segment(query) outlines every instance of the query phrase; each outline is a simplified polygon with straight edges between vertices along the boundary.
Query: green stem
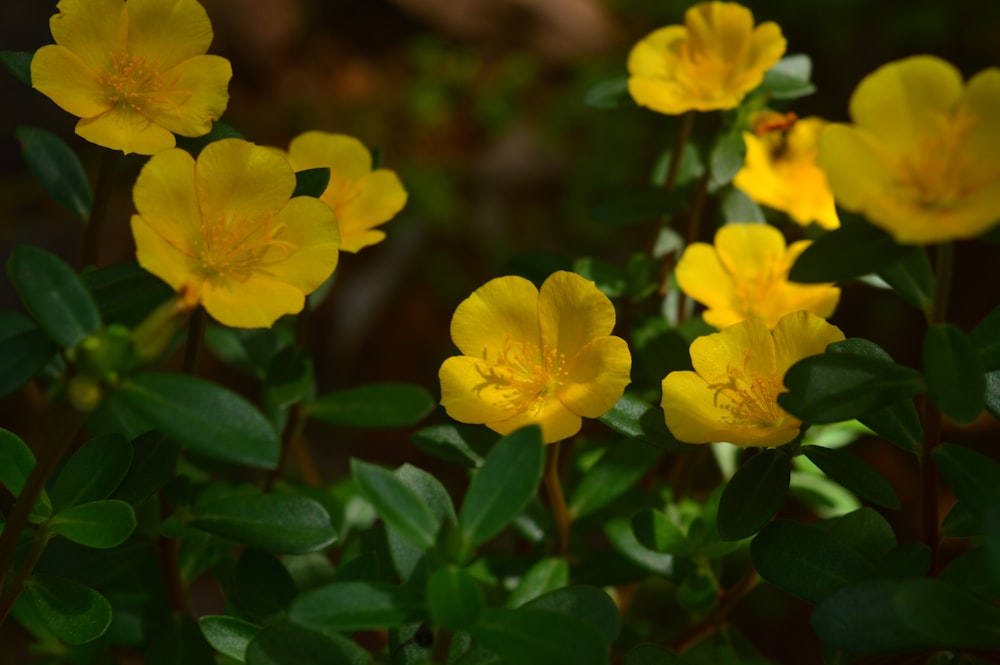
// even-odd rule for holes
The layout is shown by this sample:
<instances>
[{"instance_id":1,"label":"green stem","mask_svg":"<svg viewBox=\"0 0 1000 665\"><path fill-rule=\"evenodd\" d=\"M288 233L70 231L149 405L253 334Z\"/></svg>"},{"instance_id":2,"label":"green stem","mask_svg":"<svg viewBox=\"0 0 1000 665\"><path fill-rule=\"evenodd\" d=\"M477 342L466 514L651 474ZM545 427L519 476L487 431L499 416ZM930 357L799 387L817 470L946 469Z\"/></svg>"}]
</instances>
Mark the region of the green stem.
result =
<instances>
[{"instance_id":1,"label":"green stem","mask_svg":"<svg viewBox=\"0 0 1000 665\"><path fill-rule=\"evenodd\" d=\"M188 334L186 338L183 365L183 372L192 376L196 376L197 372L206 324L206 314L204 308L198 307L192 312L188 328Z\"/></svg>"},{"instance_id":2,"label":"green stem","mask_svg":"<svg viewBox=\"0 0 1000 665\"><path fill-rule=\"evenodd\" d=\"M715 608L702 620L691 626L673 641L671 648L680 654L692 647L705 638L712 634L725 624L732 610L757 584L761 579L753 566L749 566L743 578L733 587L723 592L720 596Z\"/></svg>"},{"instance_id":3,"label":"green stem","mask_svg":"<svg viewBox=\"0 0 1000 665\"><path fill-rule=\"evenodd\" d=\"M104 150L102 154L95 189L94 199L85 232L83 262L84 266L99 265L99 256L103 229L114 190L115 175L121 153L113 150Z\"/></svg>"},{"instance_id":4,"label":"green stem","mask_svg":"<svg viewBox=\"0 0 1000 665\"><path fill-rule=\"evenodd\" d=\"M559 458L561 442L550 443L547 449L543 480L556 525L556 545L557 553L561 556L566 556L568 549L569 534L571 523L571 518L567 509L561 483L559 471Z\"/></svg>"},{"instance_id":5,"label":"green stem","mask_svg":"<svg viewBox=\"0 0 1000 665\"><path fill-rule=\"evenodd\" d=\"M668 168L664 186L667 191L674 191L683 157L685 147L690 138L693 127L695 115L694 111L688 111L681 116L680 125L675 139L675 143Z\"/></svg>"},{"instance_id":6,"label":"green stem","mask_svg":"<svg viewBox=\"0 0 1000 665\"><path fill-rule=\"evenodd\" d=\"M2 625L23 590L25 582L33 571L37 563L45 549L52 535L47 527L41 526L35 536L35 540L16 575L6 592L0 598L0 625Z\"/></svg>"},{"instance_id":7,"label":"green stem","mask_svg":"<svg viewBox=\"0 0 1000 665\"><path fill-rule=\"evenodd\" d=\"M36 463L10 511L0 537L0 590L4 589L4 583L13 565L17 541L28 521L31 510L40 496L49 478L68 450L86 419L86 414L66 405L64 413L54 421L60 424L50 449L40 451Z\"/></svg>"}]
</instances>

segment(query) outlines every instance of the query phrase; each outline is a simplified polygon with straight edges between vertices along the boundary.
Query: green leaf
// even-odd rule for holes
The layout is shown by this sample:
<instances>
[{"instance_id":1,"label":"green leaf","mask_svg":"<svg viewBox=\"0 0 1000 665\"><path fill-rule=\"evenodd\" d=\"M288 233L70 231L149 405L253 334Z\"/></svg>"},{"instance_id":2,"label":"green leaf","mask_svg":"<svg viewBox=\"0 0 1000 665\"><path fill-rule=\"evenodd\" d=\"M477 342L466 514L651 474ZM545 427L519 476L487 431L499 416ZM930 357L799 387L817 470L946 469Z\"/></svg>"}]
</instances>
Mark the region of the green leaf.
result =
<instances>
[{"instance_id":1,"label":"green leaf","mask_svg":"<svg viewBox=\"0 0 1000 665\"><path fill-rule=\"evenodd\" d=\"M500 440L487 457L482 467L472 480L459 512L459 526L464 533L467 541L474 547L483 543L497 534L520 513L535 494L542 475L545 452L541 437L541 430L536 426L529 426L518 430Z\"/></svg>"},{"instance_id":2,"label":"green leaf","mask_svg":"<svg viewBox=\"0 0 1000 665\"><path fill-rule=\"evenodd\" d=\"M124 385L112 398L171 438L183 448L218 460L271 470L277 466L280 451L280 441L270 423L256 408L240 396L210 382L180 374L143 373L136 376Z\"/></svg>"},{"instance_id":3,"label":"green leaf","mask_svg":"<svg viewBox=\"0 0 1000 665\"><path fill-rule=\"evenodd\" d=\"M90 214L93 199L87 175L75 152L56 135L46 130L29 127L19 127L15 132L21 144L21 151L29 170L47 193L58 203L82 220L86 221Z\"/></svg>"},{"instance_id":4,"label":"green leaf","mask_svg":"<svg viewBox=\"0 0 1000 665\"><path fill-rule=\"evenodd\" d=\"M73 454L64 464L53 482L50 492L50 497L55 511L59 512L71 506L100 500L109 497L119 485L127 473L132 460L132 447L123 436L116 434L105 434L91 439Z\"/></svg>"},{"instance_id":5,"label":"green leaf","mask_svg":"<svg viewBox=\"0 0 1000 665\"><path fill-rule=\"evenodd\" d=\"M1000 419L1000 370L995 370L985 373L986 390L984 402L986 410L995 418Z\"/></svg>"},{"instance_id":6,"label":"green leaf","mask_svg":"<svg viewBox=\"0 0 1000 665\"><path fill-rule=\"evenodd\" d=\"M923 247L913 247L899 259L879 271L879 276L887 283L909 303L923 312L929 312L933 301L935 285L933 270L926 251Z\"/></svg>"},{"instance_id":7,"label":"green leaf","mask_svg":"<svg viewBox=\"0 0 1000 665\"><path fill-rule=\"evenodd\" d=\"M318 167L295 172L296 180L296 186L291 197L305 196L317 198L321 196L325 191L330 181L330 169L327 167Z\"/></svg>"},{"instance_id":8,"label":"green leaf","mask_svg":"<svg viewBox=\"0 0 1000 665\"><path fill-rule=\"evenodd\" d=\"M681 529L662 512L651 508L644 508L632 517L632 525L637 541L647 548L656 552L684 557L691 556L691 548L686 536Z\"/></svg>"},{"instance_id":9,"label":"green leaf","mask_svg":"<svg viewBox=\"0 0 1000 665\"><path fill-rule=\"evenodd\" d=\"M682 211L686 205L688 192L684 188L671 191L660 188L648 188L614 193L606 197L590 211L590 215L593 220L610 226L619 227L651 222Z\"/></svg>"},{"instance_id":10,"label":"green leaf","mask_svg":"<svg viewBox=\"0 0 1000 665\"><path fill-rule=\"evenodd\" d=\"M438 529L435 550L429 551L414 544L390 525L386 529L386 538L392 562L403 581L416 584L422 583L439 564L436 558L438 554L446 561L464 561L468 554L467 547L457 532L457 517L448 491L433 475L406 463L394 471L393 475L404 485L417 494L434 516L437 524L444 525Z\"/></svg>"},{"instance_id":11,"label":"green leaf","mask_svg":"<svg viewBox=\"0 0 1000 665\"><path fill-rule=\"evenodd\" d=\"M780 406L806 423L818 424L839 422L858 418L922 391L922 377L917 371L890 361L859 354L831 352L829 348L826 354L804 358L795 364L785 373L784 382L789 391L778 396Z\"/></svg>"},{"instance_id":12,"label":"green leaf","mask_svg":"<svg viewBox=\"0 0 1000 665\"><path fill-rule=\"evenodd\" d=\"M923 350L923 365L927 383L927 392L931 400L945 415L961 424L969 424L977 418L984 408L986 386L984 374L973 344L953 323L940 323L930 326L924 339Z\"/></svg>"},{"instance_id":13,"label":"green leaf","mask_svg":"<svg viewBox=\"0 0 1000 665\"><path fill-rule=\"evenodd\" d=\"M21 245L14 249L7 265L8 275L26 309L46 335L64 349L75 348L83 339L97 331L101 324L97 309L90 295L72 268L61 259L43 249L28 245Z\"/></svg>"},{"instance_id":14,"label":"green leaf","mask_svg":"<svg viewBox=\"0 0 1000 665\"><path fill-rule=\"evenodd\" d=\"M238 618L224 615L204 615L197 620L203 635L210 645L220 653L241 663L245 662L246 651L249 644L260 629L258 626Z\"/></svg>"},{"instance_id":15,"label":"green leaf","mask_svg":"<svg viewBox=\"0 0 1000 665\"><path fill-rule=\"evenodd\" d=\"M993 604L942 580L925 578L898 579L875 579L859 582L840 589L818 605L812 616L812 624L823 641L849 651L884 653L930 648L995 649L1000 646L1000 609Z\"/></svg>"},{"instance_id":16,"label":"green leaf","mask_svg":"<svg viewBox=\"0 0 1000 665\"><path fill-rule=\"evenodd\" d=\"M605 522L604 531L613 548L629 561L645 570L655 573L671 580L679 577L675 557L670 554L659 553L644 546L636 539L630 519L618 517Z\"/></svg>"},{"instance_id":17,"label":"green leaf","mask_svg":"<svg viewBox=\"0 0 1000 665\"><path fill-rule=\"evenodd\" d=\"M597 462L587 470L573 490L569 500L568 507L570 514L577 518L590 514L629 491L641 477L645 475L662 455L662 451L638 441L630 440L624 440L612 443Z\"/></svg>"},{"instance_id":18,"label":"green leaf","mask_svg":"<svg viewBox=\"0 0 1000 665\"><path fill-rule=\"evenodd\" d=\"M352 475L361 495L373 506L385 523L422 550L427 550L433 547L440 522L419 494L388 470L353 458L350 463Z\"/></svg>"},{"instance_id":19,"label":"green leaf","mask_svg":"<svg viewBox=\"0 0 1000 665\"><path fill-rule=\"evenodd\" d=\"M968 335L968 339L976 350L984 370L990 372L1000 370L1000 306L993 309Z\"/></svg>"},{"instance_id":20,"label":"green leaf","mask_svg":"<svg viewBox=\"0 0 1000 665\"><path fill-rule=\"evenodd\" d=\"M935 448L932 453L935 464L944 479L954 492L959 501L980 518L985 507L989 505L994 494L1000 486L1000 463L987 456L968 448L954 444L946 443Z\"/></svg>"},{"instance_id":21,"label":"green leaf","mask_svg":"<svg viewBox=\"0 0 1000 665\"><path fill-rule=\"evenodd\" d=\"M368 665L372 662L371 657L363 648L345 637L320 629L312 630L286 622L278 622L264 627L254 636L246 650L246 665Z\"/></svg>"},{"instance_id":22,"label":"green leaf","mask_svg":"<svg viewBox=\"0 0 1000 665\"><path fill-rule=\"evenodd\" d=\"M25 581L24 590L17 603L27 603L58 639L69 644L83 644L94 640L103 635L111 623L112 609L107 600L96 591L75 581L51 575L34 574Z\"/></svg>"},{"instance_id":23,"label":"green leaf","mask_svg":"<svg viewBox=\"0 0 1000 665\"><path fill-rule=\"evenodd\" d=\"M546 610L522 608L512 609L497 609L485 610L480 620L469 632L477 642L504 658L505 661L522 665L606 665L609 661L609 648L606 638L595 625L576 616Z\"/></svg>"},{"instance_id":24,"label":"green leaf","mask_svg":"<svg viewBox=\"0 0 1000 665\"><path fill-rule=\"evenodd\" d=\"M786 520L777 520L765 526L751 543L751 554L754 566L763 578L803 600L816 603L847 584L871 576L875 570L875 566L853 548L843 543L827 530L808 524L803 524Z\"/></svg>"},{"instance_id":25,"label":"green leaf","mask_svg":"<svg viewBox=\"0 0 1000 665\"><path fill-rule=\"evenodd\" d=\"M711 610L719 600L720 590L714 575L707 571L700 569L693 569L684 576L677 588L676 599L679 606L690 613L702 613Z\"/></svg>"},{"instance_id":26,"label":"green leaf","mask_svg":"<svg viewBox=\"0 0 1000 665\"><path fill-rule=\"evenodd\" d=\"M371 630L395 627L405 622L419 619L424 616L424 606L420 599L404 588L380 582L352 581L327 585L302 594L293 603L288 614L290 620L303 626L323 631L353 632L359 630Z\"/></svg>"},{"instance_id":27,"label":"green leaf","mask_svg":"<svg viewBox=\"0 0 1000 665\"><path fill-rule=\"evenodd\" d=\"M587 279L593 281L599 290L610 298L618 298L627 294L629 285L628 276L623 269L612 263L590 257L580 257L573 263L573 271Z\"/></svg>"},{"instance_id":28,"label":"green leaf","mask_svg":"<svg viewBox=\"0 0 1000 665\"><path fill-rule=\"evenodd\" d=\"M132 329L139 324L160 305L174 294L174 290L162 280L143 269L137 263L131 262L106 267L85 269L81 274L81 278L93 297L100 313L102 320L109 324L117 323Z\"/></svg>"},{"instance_id":29,"label":"green leaf","mask_svg":"<svg viewBox=\"0 0 1000 665\"><path fill-rule=\"evenodd\" d=\"M188 524L192 527L268 552L287 554L300 554L322 549L334 542L336 535L327 512L317 501L301 496L272 493L268 494L238 494L219 499L196 503L192 509Z\"/></svg>"},{"instance_id":30,"label":"green leaf","mask_svg":"<svg viewBox=\"0 0 1000 665\"><path fill-rule=\"evenodd\" d=\"M442 424L423 428L412 435L411 441L418 449L436 458L472 469L480 467L484 460L481 451L494 442L495 435L481 427L474 427L466 425Z\"/></svg>"},{"instance_id":31,"label":"green leaf","mask_svg":"<svg viewBox=\"0 0 1000 665\"><path fill-rule=\"evenodd\" d=\"M464 630L475 624L485 607L485 599L482 591L475 579L463 569L451 565L439 569L431 575L426 588L426 603L431 617L435 625L454 630Z\"/></svg>"},{"instance_id":32,"label":"green leaf","mask_svg":"<svg viewBox=\"0 0 1000 665\"><path fill-rule=\"evenodd\" d=\"M18 437L7 430L0 428L0 481L14 497L19 496L35 465L35 459L33 454L26 444ZM49 518L52 512L52 507L48 493L43 489L38 499L31 510L29 518L32 522L39 522Z\"/></svg>"},{"instance_id":33,"label":"green leaf","mask_svg":"<svg viewBox=\"0 0 1000 665\"><path fill-rule=\"evenodd\" d=\"M420 422L435 408L436 402L429 392L416 385L401 383L379 383L361 386L327 394L318 398L307 406L307 415L330 424L362 428L389 428L410 426Z\"/></svg>"},{"instance_id":34,"label":"green leaf","mask_svg":"<svg viewBox=\"0 0 1000 665\"><path fill-rule=\"evenodd\" d=\"M566 559L555 557L546 557L533 564L524 574L506 601L505 606L511 608L519 607L549 592L565 587L569 581L569 566Z\"/></svg>"},{"instance_id":35,"label":"green leaf","mask_svg":"<svg viewBox=\"0 0 1000 665\"><path fill-rule=\"evenodd\" d=\"M599 628L608 644L614 643L621 631L621 616L615 603L603 590L590 586L576 585L554 590L530 601L524 605L524 609L545 610L578 617Z\"/></svg>"},{"instance_id":36,"label":"green leaf","mask_svg":"<svg viewBox=\"0 0 1000 665\"><path fill-rule=\"evenodd\" d=\"M635 106L628 89L628 76L618 76L596 83L586 90L583 98L584 104L592 108L607 109L619 108L625 106Z\"/></svg>"},{"instance_id":37,"label":"green leaf","mask_svg":"<svg viewBox=\"0 0 1000 665\"><path fill-rule=\"evenodd\" d=\"M298 593L294 580L282 562L272 555L252 549L248 549L243 552L236 567L233 589L233 600L242 614L260 623L265 624L278 617L287 609Z\"/></svg>"},{"instance_id":38,"label":"green leaf","mask_svg":"<svg viewBox=\"0 0 1000 665\"><path fill-rule=\"evenodd\" d=\"M114 547L125 541L136 528L136 519L131 505L121 500L103 500L84 503L65 509L55 514L49 523L52 530L70 540L89 547L104 549Z\"/></svg>"},{"instance_id":39,"label":"green leaf","mask_svg":"<svg viewBox=\"0 0 1000 665\"><path fill-rule=\"evenodd\" d=\"M741 132L733 130L720 135L716 140L710 153L711 179L709 185L709 191L714 191L730 183L743 166L746 149Z\"/></svg>"},{"instance_id":40,"label":"green leaf","mask_svg":"<svg viewBox=\"0 0 1000 665\"><path fill-rule=\"evenodd\" d=\"M814 445L802 447L803 454L826 474L861 498L881 506L898 511L901 507L900 502L891 485L872 467L852 454L842 449L832 449Z\"/></svg>"},{"instance_id":41,"label":"green leaf","mask_svg":"<svg viewBox=\"0 0 1000 665\"><path fill-rule=\"evenodd\" d=\"M655 644L645 643L638 645L630 650L625 656L622 665L687 665L688 662L675 653Z\"/></svg>"},{"instance_id":42,"label":"green leaf","mask_svg":"<svg viewBox=\"0 0 1000 665\"><path fill-rule=\"evenodd\" d=\"M777 63L765 72L760 89L766 92L774 99L794 99L812 94L817 89L810 81L812 65L809 56L804 54L792 54L784 57Z\"/></svg>"},{"instance_id":43,"label":"green leaf","mask_svg":"<svg viewBox=\"0 0 1000 665\"><path fill-rule=\"evenodd\" d=\"M824 234L813 242L799 257L789 273L789 279L796 282L815 283L842 282L880 271L906 256L913 249L908 246L897 245L888 233L854 216L838 211L841 217L842 226Z\"/></svg>"},{"instance_id":44,"label":"green leaf","mask_svg":"<svg viewBox=\"0 0 1000 665\"><path fill-rule=\"evenodd\" d=\"M218 120L213 123L211 130L207 134L196 137L187 137L179 135L176 136L176 143L177 147L185 150L195 156L206 146L216 141L227 138L231 138L244 139L245 138L238 130L222 120Z\"/></svg>"},{"instance_id":45,"label":"green leaf","mask_svg":"<svg viewBox=\"0 0 1000 665\"><path fill-rule=\"evenodd\" d=\"M672 453L685 453L694 451L698 446L677 441L668 430L665 423L662 410L638 398L626 393L613 408L599 418L601 422L617 433L633 439L639 439L661 450Z\"/></svg>"},{"instance_id":46,"label":"green leaf","mask_svg":"<svg viewBox=\"0 0 1000 665\"><path fill-rule=\"evenodd\" d=\"M852 547L874 565L879 564L889 552L898 545L892 527L880 513L869 507L861 507L849 513L815 523L814 525L827 531L840 541Z\"/></svg>"},{"instance_id":47,"label":"green leaf","mask_svg":"<svg viewBox=\"0 0 1000 665\"><path fill-rule=\"evenodd\" d=\"M731 187L724 194L721 201L721 208L726 224L739 223L766 223L766 218L761 207L744 192L736 187Z\"/></svg>"},{"instance_id":48,"label":"green leaf","mask_svg":"<svg viewBox=\"0 0 1000 665\"><path fill-rule=\"evenodd\" d=\"M30 87L31 83L30 65L34 55L33 52L2 51L0 54L0 60L13 75L23 83Z\"/></svg>"},{"instance_id":49,"label":"green leaf","mask_svg":"<svg viewBox=\"0 0 1000 665\"><path fill-rule=\"evenodd\" d=\"M876 576L881 577L898 577L902 578L921 577L927 575L932 563L933 552L926 544L918 542L908 542L896 546L885 554L877 563Z\"/></svg>"},{"instance_id":50,"label":"green leaf","mask_svg":"<svg viewBox=\"0 0 1000 665\"><path fill-rule=\"evenodd\" d=\"M292 345L284 348L275 355L267 366L264 381L264 395L263 400L266 411L277 431L283 430L288 409L312 396L314 389L314 370L311 356L300 347Z\"/></svg>"},{"instance_id":51,"label":"green leaf","mask_svg":"<svg viewBox=\"0 0 1000 665\"><path fill-rule=\"evenodd\" d=\"M138 437L131 442L132 452L132 463L122 482L110 497L128 502L136 507L157 492L162 487L175 475L175 471L180 454L180 450L178 445L158 432L153 431Z\"/></svg>"},{"instance_id":52,"label":"green leaf","mask_svg":"<svg viewBox=\"0 0 1000 665\"><path fill-rule=\"evenodd\" d=\"M737 470L726 486L721 497L718 512L718 528L721 539L725 541L739 540L755 534L777 511L784 499L788 489L791 465L791 460L786 454L775 449L767 449L753 456Z\"/></svg>"},{"instance_id":53,"label":"green leaf","mask_svg":"<svg viewBox=\"0 0 1000 665\"><path fill-rule=\"evenodd\" d=\"M13 312L3 312L0 321L0 398L10 395L24 385L49 363L58 351L58 347L28 319ZM21 326L22 321L27 325Z\"/></svg>"},{"instance_id":54,"label":"green leaf","mask_svg":"<svg viewBox=\"0 0 1000 665\"><path fill-rule=\"evenodd\" d=\"M913 453L919 450L923 441L923 430L918 413L912 399L904 398L893 403L888 406L873 410L858 418L859 422L869 428L877 434L905 451Z\"/></svg>"}]
</instances>

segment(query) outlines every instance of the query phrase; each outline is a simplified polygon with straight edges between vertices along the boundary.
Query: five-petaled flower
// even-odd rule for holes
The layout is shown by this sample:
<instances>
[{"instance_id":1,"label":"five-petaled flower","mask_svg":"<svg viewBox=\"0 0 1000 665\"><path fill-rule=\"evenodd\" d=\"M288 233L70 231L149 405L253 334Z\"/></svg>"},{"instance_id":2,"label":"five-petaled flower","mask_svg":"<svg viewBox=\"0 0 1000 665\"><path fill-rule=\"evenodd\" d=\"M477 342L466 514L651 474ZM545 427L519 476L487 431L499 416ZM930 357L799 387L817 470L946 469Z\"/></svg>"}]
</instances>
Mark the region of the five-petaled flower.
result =
<instances>
[{"instance_id":1,"label":"five-petaled flower","mask_svg":"<svg viewBox=\"0 0 1000 665\"><path fill-rule=\"evenodd\" d=\"M697 338L689 348L694 371L675 371L667 375L662 382L662 406L667 427L678 440L690 443L727 442L742 446L778 446L792 441L799 434L801 422L778 406L777 397L783 391L783 377L790 366L804 358L823 353L828 344L844 339L843 333L836 327L809 312L799 311L784 316L772 332L760 319L749 319L718 332Z\"/></svg>"},{"instance_id":2,"label":"five-petaled flower","mask_svg":"<svg viewBox=\"0 0 1000 665\"><path fill-rule=\"evenodd\" d=\"M269 327L279 316L300 312L306 297L334 272L338 257L338 235L336 221L330 207L313 197L292 197L297 178L282 151L262 147L237 139L227 139L208 144L195 159L178 147L153 155L139 174L132 194L137 212L131 221L139 265L202 304L217 321L233 327Z\"/></svg>"},{"instance_id":3,"label":"five-petaled flower","mask_svg":"<svg viewBox=\"0 0 1000 665\"><path fill-rule=\"evenodd\" d=\"M834 229L840 225L832 194L825 175L816 162L819 136L828 124L818 117L795 119L793 114L779 114L772 111L766 111L756 115L752 122L754 132L743 132L746 149L745 163L734 179L734 184L756 202L787 213L796 223L805 226L813 222L826 229Z\"/></svg>"},{"instance_id":4,"label":"five-petaled flower","mask_svg":"<svg viewBox=\"0 0 1000 665\"><path fill-rule=\"evenodd\" d=\"M381 242L385 237L385 232L373 228L388 221L405 206L407 194L395 172L385 169L372 170L372 156L359 140L349 136L310 130L293 139L289 148L289 159L296 171L324 167L331 169L329 183L320 198L335 211L340 231L341 250L354 253L365 247Z\"/></svg>"},{"instance_id":5,"label":"five-petaled flower","mask_svg":"<svg viewBox=\"0 0 1000 665\"><path fill-rule=\"evenodd\" d=\"M546 444L571 437L581 429L581 417L598 418L615 405L630 381L631 357L625 340L611 335L615 322L615 308L591 281L570 272L555 272L537 289L529 280L514 276L499 277L483 285L458 306L451 322L451 338L464 355L447 358L440 368L443 407L452 418L461 422L483 424L503 435L529 424L539 424Z\"/></svg>"},{"instance_id":6,"label":"five-petaled flower","mask_svg":"<svg viewBox=\"0 0 1000 665\"><path fill-rule=\"evenodd\" d=\"M175 146L174 134L197 137L209 133L213 122L221 116L228 102L228 84L232 74L230 63L225 58L205 54L214 34L204 8L193 0L62 0L49 23L56 44L44 46L35 53L31 63L32 85L66 111L81 118L75 132L92 143L127 153L153 154Z\"/></svg>"},{"instance_id":7,"label":"five-petaled flower","mask_svg":"<svg viewBox=\"0 0 1000 665\"><path fill-rule=\"evenodd\" d=\"M690 110L703 111L733 108L739 104L745 95L762 83L765 71L779 61L787 46L778 24L767 22L755 27L752 12L739 4L726 2L704 2L687 9L684 25L670 25L654 31L635 45L629 54L627 66L629 72L628 89L636 103L661 113L676 115Z\"/></svg>"},{"instance_id":8,"label":"five-petaled flower","mask_svg":"<svg viewBox=\"0 0 1000 665\"><path fill-rule=\"evenodd\" d=\"M979 236L1000 221L1000 84L1000 68L985 69L964 84L960 73L950 64L932 56L917 56L886 64L862 80L850 99L849 109L854 125L836 124L829 127L820 139L819 162L826 172L836 200L844 208L864 214L874 225L885 229L901 244L927 244Z\"/></svg>"},{"instance_id":9,"label":"five-petaled flower","mask_svg":"<svg viewBox=\"0 0 1000 665\"><path fill-rule=\"evenodd\" d=\"M702 317L709 324L720 329L752 317L759 318L766 327L773 328L785 314L799 310L806 310L826 319L832 314L839 300L840 290L831 284L801 284L788 281L788 273L798 257L812 242L807 240L797 241L786 247L785 239L777 229L766 224L749 223L725 225L716 232L714 245L697 242L687 247L678 263L675 273L679 287L689 296L707 307Z\"/></svg>"}]
</instances>

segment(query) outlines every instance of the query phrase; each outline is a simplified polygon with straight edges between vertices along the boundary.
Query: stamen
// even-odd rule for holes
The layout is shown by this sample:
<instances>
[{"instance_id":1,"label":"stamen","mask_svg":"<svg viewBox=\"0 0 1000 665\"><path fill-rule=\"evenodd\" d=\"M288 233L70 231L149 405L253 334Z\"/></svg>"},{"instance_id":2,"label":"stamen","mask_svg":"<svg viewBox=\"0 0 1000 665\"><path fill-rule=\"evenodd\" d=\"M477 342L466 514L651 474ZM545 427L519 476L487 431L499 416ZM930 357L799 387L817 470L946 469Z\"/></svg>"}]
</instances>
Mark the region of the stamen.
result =
<instances>
[{"instance_id":1,"label":"stamen","mask_svg":"<svg viewBox=\"0 0 1000 665\"><path fill-rule=\"evenodd\" d=\"M747 369L751 358L750 352L746 352L743 359L742 367L727 366L727 382L708 385L715 391L714 405L730 414L723 420L732 425L754 427L774 427L790 416L779 407L777 397L782 388L781 377L776 373L765 375L753 374ZM732 403L726 404L719 404L722 395Z\"/></svg>"},{"instance_id":2,"label":"stamen","mask_svg":"<svg viewBox=\"0 0 1000 665\"><path fill-rule=\"evenodd\" d=\"M202 242L198 256L203 273L209 276L219 275L245 281L255 272L267 273L267 268L288 258L295 250L294 244L278 239L286 227L282 224L274 226L273 215L269 213L261 219L253 220L242 218L225 217L217 219L202 219L200 234Z\"/></svg>"},{"instance_id":3,"label":"stamen","mask_svg":"<svg viewBox=\"0 0 1000 665\"><path fill-rule=\"evenodd\" d=\"M508 335L498 356L489 371L481 374L484 383L476 387L476 392L481 394L488 386L497 390L496 397L490 397L498 407L518 413L527 412L535 414L542 408L547 399L559 389L569 374L565 368L565 356L556 349L542 351L536 345L512 340Z\"/></svg>"}]
</instances>

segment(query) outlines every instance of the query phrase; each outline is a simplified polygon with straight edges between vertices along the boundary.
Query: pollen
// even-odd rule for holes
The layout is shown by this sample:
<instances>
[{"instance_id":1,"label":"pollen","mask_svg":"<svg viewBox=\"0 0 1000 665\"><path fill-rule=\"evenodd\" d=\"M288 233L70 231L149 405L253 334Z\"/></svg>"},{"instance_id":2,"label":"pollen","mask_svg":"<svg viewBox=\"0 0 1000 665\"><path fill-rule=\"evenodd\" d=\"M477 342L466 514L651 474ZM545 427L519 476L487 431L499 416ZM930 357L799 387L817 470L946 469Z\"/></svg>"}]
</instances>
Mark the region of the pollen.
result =
<instances>
[{"instance_id":1,"label":"pollen","mask_svg":"<svg viewBox=\"0 0 1000 665\"><path fill-rule=\"evenodd\" d=\"M777 404L777 396L782 390L782 379L777 373L762 375L752 373L748 368L751 357L750 352L745 352L741 368L731 364L727 368L727 381L709 385L715 392L715 405L727 413L724 421L730 425L748 427L774 427L790 416Z\"/></svg>"},{"instance_id":2,"label":"pollen","mask_svg":"<svg viewBox=\"0 0 1000 665\"><path fill-rule=\"evenodd\" d=\"M167 99L167 86L157 61L150 61L144 56L131 56L127 52L121 51L112 55L112 70L101 76L100 81L107 93L109 101L120 107L128 107L137 112L142 112L152 103L163 104Z\"/></svg>"},{"instance_id":3,"label":"pollen","mask_svg":"<svg viewBox=\"0 0 1000 665\"><path fill-rule=\"evenodd\" d=\"M565 366L565 355L560 353L555 349L544 351L534 344L514 341L508 336L492 367L484 377L487 384L495 387L498 391L497 405L505 409L536 414L541 410L547 400L557 392L567 377Z\"/></svg>"},{"instance_id":4,"label":"pollen","mask_svg":"<svg viewBox=\"0 0 1000 665\"><path fill-rule=\"evenodd\" d=\"M202 219L200 232L201 244L198 255L202 272L207 276L226 276L245 283L254 272L267 272L269 266L285 260L295 252L295 246L291 243L281 240L280 236L286 227L282 224L274 224L273 215L267 214L261 219L250 219L235 217L223 217L216 219Z\"/></svg>"}]
</instances>

